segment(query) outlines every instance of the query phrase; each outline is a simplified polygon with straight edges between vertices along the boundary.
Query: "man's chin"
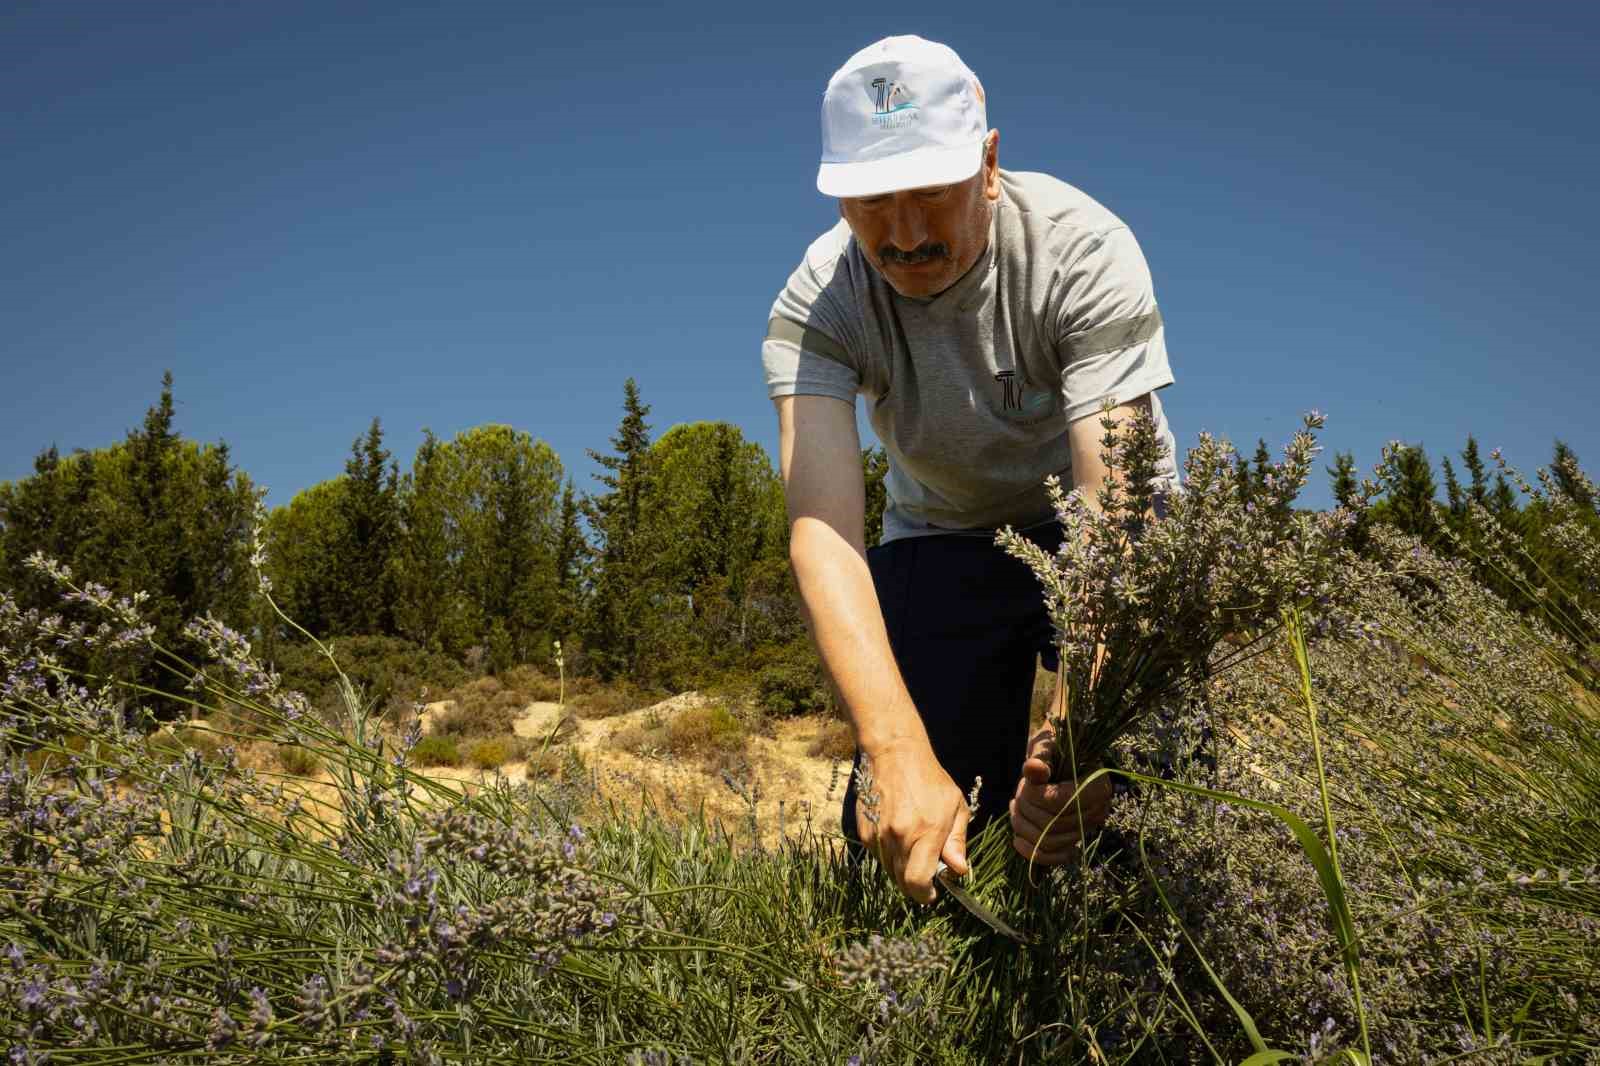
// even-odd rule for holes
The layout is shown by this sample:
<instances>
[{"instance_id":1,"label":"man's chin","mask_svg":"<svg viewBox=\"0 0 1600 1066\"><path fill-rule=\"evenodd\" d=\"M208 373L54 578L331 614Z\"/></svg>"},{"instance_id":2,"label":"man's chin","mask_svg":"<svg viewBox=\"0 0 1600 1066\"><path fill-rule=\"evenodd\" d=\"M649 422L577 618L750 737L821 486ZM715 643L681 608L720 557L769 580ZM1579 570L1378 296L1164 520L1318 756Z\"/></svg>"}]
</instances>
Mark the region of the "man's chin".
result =
<instances>
[{"instance_id":1,"label":"man's chin","mask_svg":"<svg viewBox=\"0 0 1600 1066\"><path fill-rule=\"evenodd\" d=\"M889 267L879 268L879 273L891 287L900 295L913 298L929 298L949 287L950 282L945 276L948 270L931 268L923 270Z\"/></svg>"}]
</instances>

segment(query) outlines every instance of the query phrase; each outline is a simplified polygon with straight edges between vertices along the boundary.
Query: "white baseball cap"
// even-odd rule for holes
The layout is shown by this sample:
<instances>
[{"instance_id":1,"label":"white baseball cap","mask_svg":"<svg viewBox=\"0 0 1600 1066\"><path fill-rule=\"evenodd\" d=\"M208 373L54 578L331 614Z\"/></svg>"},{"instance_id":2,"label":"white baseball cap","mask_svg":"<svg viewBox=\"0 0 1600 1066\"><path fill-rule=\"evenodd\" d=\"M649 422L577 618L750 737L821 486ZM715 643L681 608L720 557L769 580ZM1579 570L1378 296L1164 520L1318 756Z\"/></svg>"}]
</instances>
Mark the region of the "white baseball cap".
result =
<instances>
[{"instance_id":1,"label":"white baseball cap","mask_svg":"<svg viewBox=\"0 0 1600 1066\"><path fill-rule=\"evenodd\" d=\"M818 191L833 197L873 196L910 188L957 183L971 178L981 167L987 124L983 92L976 76L948 46L912 35L888 37L857 52L830 78L821 109L822 153L817 179Z\"/></svg>"}]
</instances>

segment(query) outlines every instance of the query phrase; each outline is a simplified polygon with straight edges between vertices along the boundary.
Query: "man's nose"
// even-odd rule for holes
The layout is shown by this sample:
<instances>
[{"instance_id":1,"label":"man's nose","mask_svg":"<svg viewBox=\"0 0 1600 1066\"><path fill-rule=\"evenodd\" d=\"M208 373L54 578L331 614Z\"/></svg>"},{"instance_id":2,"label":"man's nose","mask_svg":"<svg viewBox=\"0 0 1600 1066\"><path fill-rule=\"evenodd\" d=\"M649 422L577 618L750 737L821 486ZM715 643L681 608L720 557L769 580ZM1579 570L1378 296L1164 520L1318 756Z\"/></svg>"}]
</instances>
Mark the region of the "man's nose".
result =
<instances>
[{"instance_id":1,"label":"man's nose","mask_svg":"<svg viewBox=\"0 0 1600 1066\"><path fill-rule=\"evenodd\" d=\"M899 251L910 252L921 246L927 239L928 231L920 208L908 198L903 200L897 195L892 204L890 220L889 241Z\"/></svg>"}]
</instances>

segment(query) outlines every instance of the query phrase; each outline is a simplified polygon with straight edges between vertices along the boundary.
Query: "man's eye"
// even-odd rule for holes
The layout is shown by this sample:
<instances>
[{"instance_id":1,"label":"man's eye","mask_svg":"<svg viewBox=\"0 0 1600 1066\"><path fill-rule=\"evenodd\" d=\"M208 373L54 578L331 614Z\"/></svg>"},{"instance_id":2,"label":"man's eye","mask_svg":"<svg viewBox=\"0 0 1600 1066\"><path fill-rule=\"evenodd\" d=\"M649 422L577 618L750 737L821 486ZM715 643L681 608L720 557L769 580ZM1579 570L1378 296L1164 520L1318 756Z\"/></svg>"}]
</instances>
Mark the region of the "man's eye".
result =
<instances>
[{"instance_id":1,"label":"man's eye","mask_svg":"<svg viewBox=\"0 0 1600 1066\"><path fill-rule=\"evenodd\" d=\"M880 206L888 201L890 197L884 196L877 196L875 197L861 198L857 201L861 206L870 207Z\"/></svg>"},{"instance_id":2,"label":"man's eye","mask_svg":"<svg viewBox=\"0 0 1600 1066\"><path fill-rule=\"evenodd\" d=\"M935 189L929 189L921 190L919 194L921 199L928 201L936 201L943 198L948 194L950 187L947 186Z\"/></svg>"}]
</instances>

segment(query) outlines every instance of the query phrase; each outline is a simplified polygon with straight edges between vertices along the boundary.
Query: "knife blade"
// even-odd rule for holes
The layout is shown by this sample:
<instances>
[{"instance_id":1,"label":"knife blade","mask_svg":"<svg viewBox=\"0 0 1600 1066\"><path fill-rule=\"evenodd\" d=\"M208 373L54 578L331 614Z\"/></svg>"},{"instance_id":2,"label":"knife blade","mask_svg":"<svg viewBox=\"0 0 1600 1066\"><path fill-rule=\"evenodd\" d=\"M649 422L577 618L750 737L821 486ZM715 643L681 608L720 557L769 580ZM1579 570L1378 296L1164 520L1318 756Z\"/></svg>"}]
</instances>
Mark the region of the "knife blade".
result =
<instances>
[{"instance_id":1,"label":"knife blade","mask_svg":"<svg viewBox=\"0 0 1600 1066\"><path fill-rule=\"evenodd\" d=\"M944 862L939 861L934 877L947 892L970 913L994 931L1020 944L1028 944L1029 940L974 897L959 881Z\"/></svg>"}]
</instances>

